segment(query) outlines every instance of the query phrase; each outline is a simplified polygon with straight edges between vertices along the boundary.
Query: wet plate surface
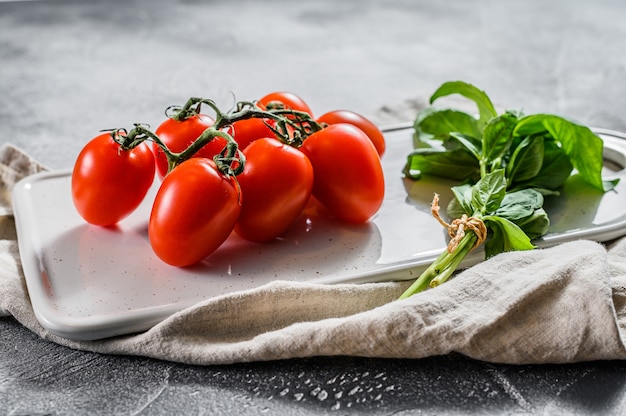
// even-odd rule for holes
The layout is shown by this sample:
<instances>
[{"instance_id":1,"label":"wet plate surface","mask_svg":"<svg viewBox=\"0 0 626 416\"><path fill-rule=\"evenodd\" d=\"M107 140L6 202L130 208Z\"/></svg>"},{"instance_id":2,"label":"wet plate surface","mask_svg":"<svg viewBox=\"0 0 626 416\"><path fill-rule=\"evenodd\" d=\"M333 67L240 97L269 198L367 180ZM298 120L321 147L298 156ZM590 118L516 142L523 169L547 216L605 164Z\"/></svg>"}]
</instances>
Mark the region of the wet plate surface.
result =
<instances>
[{"instance_id":1,"label":"wet plate surface","mask_svg":"<svg viewBox=\"0 0 626 416\"><path fill-rule=\"evenodd\" d=\"M401 171L412 143L412 130L405 128L390 128L385 131L388 148L383 158L387 186L385 201L380 211L367 225L347 225L318 215L302 216L283 237L267 244L250 243L233 234L222 247L196 266L183 269L171 267L158 260L152 252L147 239L147 223L158 180L139 209L113 229L90 226L79 217L72 204L70 192L70 172L49 172L31 176L18 183L13 192L14 209L23 266L30 297L36 314L42 325L57 335L73 339L96 339L144 330L173 313L203 300L229 293L254 288L277 279L329 284L414 279L445 247L448 241L445 231L430 215L430 205L434 191L441 194L441 204L444 208L452 196L449 181L430 179L413 182L402 178ZM546 199L545 207L552 221L551 232L536 244L543 246L581 238L605 241L626 234L626 180L622 180L616 190L602 195L572 176L563 195ZM620 133L598 130L605 141L606 177L626 177L626 136ZM483 254L478 250L463 264L468 266L481 260Z\"/></svg>"}]
</instances>

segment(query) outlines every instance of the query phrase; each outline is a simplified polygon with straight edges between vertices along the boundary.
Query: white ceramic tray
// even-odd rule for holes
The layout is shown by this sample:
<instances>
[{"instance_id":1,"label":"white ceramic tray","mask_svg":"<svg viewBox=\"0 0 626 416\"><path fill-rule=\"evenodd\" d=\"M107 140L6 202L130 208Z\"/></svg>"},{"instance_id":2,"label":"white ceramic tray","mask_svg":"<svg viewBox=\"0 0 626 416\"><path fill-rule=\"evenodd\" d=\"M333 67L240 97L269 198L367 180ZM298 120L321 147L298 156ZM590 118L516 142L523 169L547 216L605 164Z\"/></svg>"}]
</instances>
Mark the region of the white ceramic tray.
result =
<instances>
[{"instance_id":1,"label":"white ceramic tray","mask_svg":"<svg viewBox=\"0 0 626 416\"><path fill-rule=\"evenodd\" d=\"M301 218L283 238L267 244L254 244L231 235L226 243L199 265L184 269L168 266L155 257L147 241L147 222L158 179L142 206L114 230L87 225L76 213L70 196L70 172L48 172L27 177L16 185L13 192L13 204L23 268L30 297L36 316L43 326L57 335L71 339L92 340L145 330L172 314L203 300L229 293L254 288L276 279L329 284L413 279L445 248L447 241L445 230L430 215L430 205L434 191L441 194L441 206L445 207L451 197L450 182L443 180L425 180L414 182L402 178L401 171L412 145L412 129L396 127L384 129L388 147L383 159L386 183L386 197L380 212L367 224L358 226L342 224L319 217ZM614 190L603 195L576 181L569 182L566 195L545 201L552 221L551 231L537 245L544 246L581 238L603 241L626 234L626 178ZM607 177L624 177L626 162L626 134L597 130L605 141L606 173ZM468 266L482 260L483 254L477 249L463 265Z\"/></svg>"}]
</instances>

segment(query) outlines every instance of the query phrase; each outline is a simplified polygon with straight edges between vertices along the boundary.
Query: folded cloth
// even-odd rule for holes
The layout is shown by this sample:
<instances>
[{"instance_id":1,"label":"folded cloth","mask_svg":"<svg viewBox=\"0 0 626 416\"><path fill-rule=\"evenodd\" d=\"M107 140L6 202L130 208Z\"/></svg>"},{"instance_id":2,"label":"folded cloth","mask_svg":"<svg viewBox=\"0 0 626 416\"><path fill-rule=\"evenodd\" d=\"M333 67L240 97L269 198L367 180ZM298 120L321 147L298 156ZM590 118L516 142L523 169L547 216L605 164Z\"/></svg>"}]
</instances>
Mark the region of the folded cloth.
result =
<instances>
[{"instance_id":1,"label":"folded cloth","mask_svg":"<svg viewBox=\"0 0 626 416\"><path fill-rule=\"evenodd\" d=\"M55 336L40 325L31 307L21 267L9 201L5 192L0 202L4 210L0 218L0 314L9 315L43 338L71 348L103 353L147 356L171 361L204 365L331 355L407 358L418 358L455 352L490 362L519 364L530 363L561 363L626 358L623 334L626 328L626 238L607 246L590 241L576 241L545 249L501 254L462 272L445 284L403 300L396 300L411 282L323 285L297 282L277 281L258 288L209 299L172 315L146 332L96 341L75 341ZM45 168L14 147L6 146L0 150L1 189L9 190L18 178Z\"/></svg>"}]
</instances>

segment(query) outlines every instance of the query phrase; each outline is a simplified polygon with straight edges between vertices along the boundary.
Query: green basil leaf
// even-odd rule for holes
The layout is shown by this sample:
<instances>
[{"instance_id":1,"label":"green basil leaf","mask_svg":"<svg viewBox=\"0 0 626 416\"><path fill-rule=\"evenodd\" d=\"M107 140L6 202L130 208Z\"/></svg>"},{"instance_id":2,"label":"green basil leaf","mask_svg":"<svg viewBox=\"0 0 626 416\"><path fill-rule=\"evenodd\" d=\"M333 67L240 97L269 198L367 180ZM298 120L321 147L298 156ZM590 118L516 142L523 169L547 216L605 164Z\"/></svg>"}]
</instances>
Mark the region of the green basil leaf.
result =
<instances>
[{"instance_id":1,"label":"green basil leaf","mask_svg":"<svg viewBox=\"0 0 626 416\"><path fill-rule=\"evenodd\" d=\"M513 140L513 131L517 122L517 116L512 113L508 112L500 116L491 119L486 125L483 133L482 150L483 158L489 161L493 161L502 158L510 148Z\"/></svg>"},{"instance_id":2,"label":"green basil leaf","mask_svg":"<svg viewBox=\"0 0 626 416\"><path fill-rule=\"evenodd\" d=\"M569 158L563 149L553 140L544 140L544 159L539 173L530 179L525 181L513 181L510 191L517 189L532 188L554 191L560 188L571 175L573 168Z\"/></svg>"},{"instance_id":3,"label":"green basil leaf","mask_svg":"<svg viewBox=\"0 0 626 416\"><path fill-rule=\"evenodd\" d=\"M470 84L462 81L451 81L443 84L436 90L430 98L430 105L437 99L448 95L459 94L475 102L478 108L479 114L479 118L478 125L482 128L489 120L498 115L490 99L485 92Z\"/></svg>"},{"instance_id":4,"label":"green basil leaf","mask_svg":"<svg viewBox=\"0 0 626 416\"><path fill-rule=\"evenodd\" d=\"M479 180L476 184L472 186L472 205L475 210L483 215L493 212L497 210L506 194L506 188L507 184L503 169L499 169L486 175Z\"/></svg>"},{"instance_id":5,"label":"green basil leaf","mask_svg":"<svg viewBox=\"0 0 626 416\"><path fill-rule=\"evenodd\" d=\"M543 208L538 208L529 216L513 222L524 231L524 232L531 240L537 238L544 236L548 232L550 225L550 221L548 216L546 212Z\"/></svg>"},{"instance_id":6,"label":"green basil leaf","mask_svg":"<svg viewBox=\"0 0 626 416\"><path fill-rule=\"evenodd\" d=\"M516 147L506 167L506 173L509 183L528 180L536 176L540 171L543 163L544 155L544 139L540 136L528 136Z\"/></svg>"},{"instance_id":7,"label":"green basil leaf","mask_svg":"<svg viewBox=\"0 0 626 416\"><path fill-rule=\"evenodd\" d=\"M516 223L517 221L530 216L533 215L534 211L542 207L544 200L543 195L534 189L524 189L514 192L508 192L503 199L499 208L495 211L495 215L502 217Z\"/></svg>"},{"instance_id":8,"label":"green basil leaf","mask_svg":"<svg viewBox=\"0 0 626 416\"><path fill-rule=\"evenodd\" d=\"M446 212L450 219L451 218L459 218L464 214L471 216L471 211L467 212L464 208L456 198L452 198L448 204L446 208Z\"/></svg>"},{"instance_id":9,"label":"green basil leaf","mask_svg":"<svg viewBox=\"0 0 626 416\"><path fill-rule=\"evenodd\" d=\"M472 205L472 186L468 184L461 184L463 185L453 186L451 189L455 197L450 202L447 209L448 214L453 218L458 218L465 214L472 216L475 210Z\"/></svg>"},{"instance_id":10,"label":"green basil leaf","mask_svg":"<svg viewBox=\"0 0 626 416\"><path fill-rule=\"evenodd\" d=\"M538 114L534 114L523 117L519 119L514 131L514 135L520 137L524 137L544 134L545 133L549 133L548 129L544 125L544 120L550 115Z\"/></svg>"},{"instance_id":11,"label":"green basil leaf","mask_svg":"<svg viewBox=\"0 0 626 416\"><path fill-rule=\"evenodd\" d=\"M406 164L403 170L404 174L411 178L419 177L420 174L428 174L456 180L463 181L469 178L476 178L479 174L479 167L478 162L475 157L466 150L461 148L449 151L445 150L429 149L424 148L417 149L408 155Z\"/></svg>"},{"instance_id":12,"label":"green basil leaf","mask_svg":"<svg viewBox=\"0 0 626 416\"><path fill-rule=\"evenodd\" d=\"M485 245L486 257L490 257L503 252L534 249L535 247L531 242L530 238L525 234L523 230L512 222L504 218L495 216L487 216L483 218L484 223L492 233L491 237L486 241Z\"/></svg>"},{"instance_id":13,"label":"green basil leaf","mask_svg":"<svg viewBox=\"0 0 626 416\"><path fill-rule=\"evenodd\" d=\"M481 138L481 131L478 127L477 121L473 116L461 111L450 109L438 109L433 107L429 107L421 111L418 115L414 123L415 134L414 135L415 147L423 147L419 144L434 140L444 140L453 132L460 133L470 137Z\"/></svg>"},{"instance_id":14,"label":"green basil leaf","mask_svg":"<svg viewBox=\"0 0 626 416\"><path fill-rule=\"evenodd\" d=\"M603 159L602 155L603 145L602 139L595 134L587 127L575 123L558 116L543 114L535 114L520 119L514 133L521 136L538 133L547 132L560 143L564 151L569 157L572 164L587 182L598 190L607 191L606 187L613 184L604 182L601 175L603 164Z\"/></svg>"},{"instance_id":15,"label":"green basil leaf","mask_svg":"<svg viewBox=\"0 0 626 416\"><path fill-rule=\"evenodd\" d=\"M464 148L469 152L475 157L478 162L481 158L480 150L473 141L471 137L467 137L460 133L452 132L454 133L450 133L450 141L456 141L460 146Z\"/></svg>"}]
</instances>

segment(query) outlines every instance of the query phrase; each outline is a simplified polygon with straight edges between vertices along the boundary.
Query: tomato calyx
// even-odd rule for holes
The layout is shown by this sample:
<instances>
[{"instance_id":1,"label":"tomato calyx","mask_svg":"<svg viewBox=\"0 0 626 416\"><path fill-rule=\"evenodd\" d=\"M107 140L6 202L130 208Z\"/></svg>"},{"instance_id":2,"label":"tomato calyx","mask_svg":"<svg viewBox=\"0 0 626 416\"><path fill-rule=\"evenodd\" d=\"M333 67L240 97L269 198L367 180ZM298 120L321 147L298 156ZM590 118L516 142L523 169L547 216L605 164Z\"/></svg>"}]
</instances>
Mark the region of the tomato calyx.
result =
<instances>
[{"instance_id":1,"label":"tomato calyx","mask_svg":"<svg viewBox=\"0 0 626 416\"><path fill-rule=\"evenodd\" d=\"M237 142L229 134L219 131L215 131L216 136L222 137L226 139L227 143L223 150L217 155L213 159L219 171L226 176L236 176L243 172L245 164L245 155L239 150ZM208 128L205 132L209 130Z\"/></svg>"},{"instance_id":2,"label":"tomato calyx","mask_svg":"<svg viewBox=\"0 0 626 416\"><path fill-rule=\"evenodd\" d=\"M177 121L183 121L191 117L201 114L201 102L196 103L190 100L182 107L172 105L166 108L165 113L166 117L173 119ZM195 103L196 107L192 107Z\"/></svg>"},{"instance_id":3,"label":"tomato calyx","mask_svg":"<svg viewBox=\"0 0 626 416\"><path fill-rule=\"evenodd\" d=\"M126 151L131 150L136 147L144 141L146 137L133 132L133 134L129 136L129 132L123 128L117 128L115 129L111 129L101 130L101 132L109 132L111 136L112 140L120 146L120 150ZM139 126L135 123L135 127Z\"/></svg>"},{"instance_id":4,"label":"tomato calyx","mask_svg":"<svg viewBox=\"0 0 626 416\"><path fill-rule=\"evenodd\" d=\"M273 101L269 101L265 106L266 109L269 110L282 110L287 108L283 102L275 100Z\"/></svg>"}]
</instances>

